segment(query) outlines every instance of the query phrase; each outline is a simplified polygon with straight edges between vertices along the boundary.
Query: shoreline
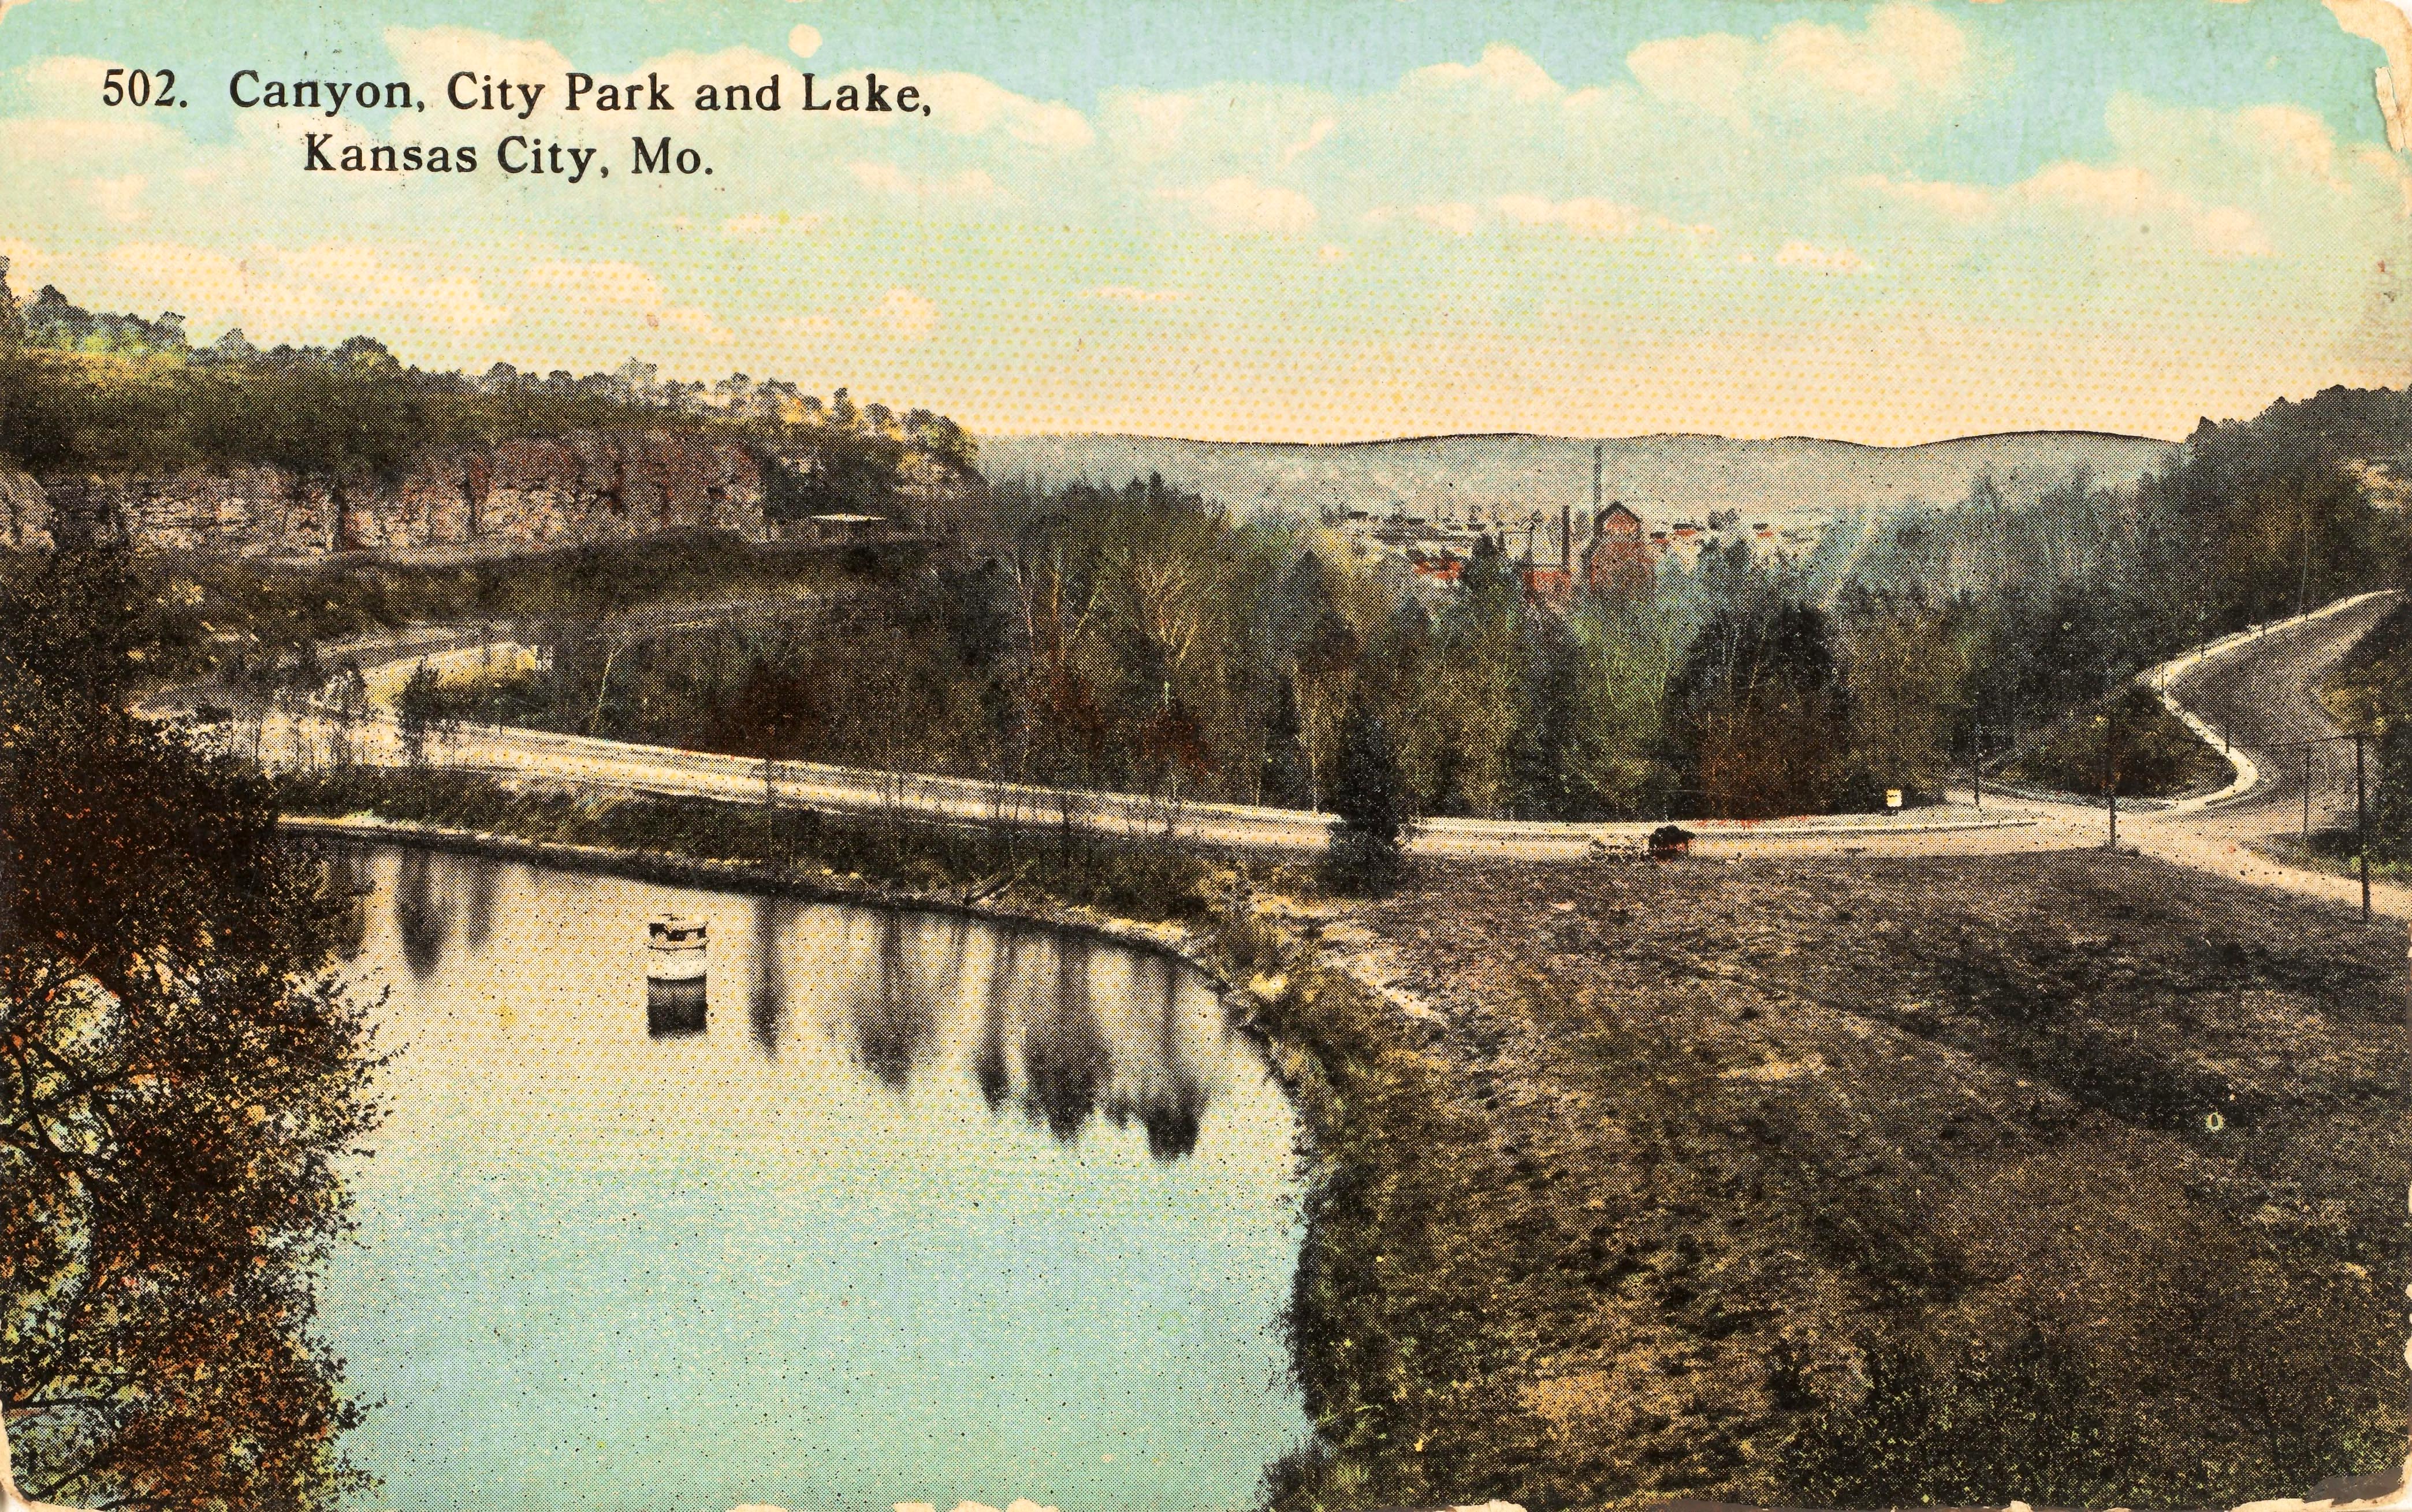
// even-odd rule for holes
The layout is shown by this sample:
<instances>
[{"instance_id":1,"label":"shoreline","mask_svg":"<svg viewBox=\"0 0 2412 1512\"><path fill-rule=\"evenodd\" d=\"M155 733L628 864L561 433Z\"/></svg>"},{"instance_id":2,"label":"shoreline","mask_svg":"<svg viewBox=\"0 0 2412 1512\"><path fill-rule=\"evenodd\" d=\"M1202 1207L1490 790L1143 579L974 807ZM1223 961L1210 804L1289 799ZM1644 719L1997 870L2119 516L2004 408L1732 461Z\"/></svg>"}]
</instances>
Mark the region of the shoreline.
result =
<instances>
[{"instance_id":1,"label":"shoreline","mask_svg":"<svg viewBox=\"0 0 2412 1512\"><path fill-rule=\"evenodd\" d=\"M890 884L855 873L803 875L754 862L659 850L540 840L505 833L367 816L280 814L277 828L289 833L374 844L406 845L669 885L704 886L816 903L904 908L963 916L998 923L1060 929L1109 943L1169 954L1208 977L1227 999L1248 991L1229 980L1228 967L1209 958L1189 930L1056 903L1040 909L999 906L979 896L958 897Z\"/></svg>"}]
</instances>

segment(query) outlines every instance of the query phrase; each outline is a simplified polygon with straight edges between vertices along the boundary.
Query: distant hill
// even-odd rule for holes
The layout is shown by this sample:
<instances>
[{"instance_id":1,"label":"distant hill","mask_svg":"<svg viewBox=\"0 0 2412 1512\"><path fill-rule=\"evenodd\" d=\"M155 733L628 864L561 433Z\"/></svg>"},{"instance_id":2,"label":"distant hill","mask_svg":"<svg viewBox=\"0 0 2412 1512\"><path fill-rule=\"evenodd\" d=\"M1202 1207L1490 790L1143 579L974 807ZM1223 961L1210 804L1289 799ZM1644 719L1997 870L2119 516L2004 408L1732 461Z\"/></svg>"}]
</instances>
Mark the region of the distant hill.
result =
<instances>
[{"instance_id":1,"label":"distant hill","mask_svg":"<svg viewBox=\"0 0 2412 1512\"><path fill-rule=\"evenodd\" d=\"M1027 477L1054 485L1081 480L1116 485L1154 473L1246 515L1270 506L1314 513L1331 507L1388 511L1394 502L1419 515L1589 506L1594 442L1579 438L1497 434L1326 445L1208 442L1112 434L1000 436L981 441L980 468L993 482ZM1650 520L1699 518L1713 510L1734 507L1754 518L1822 519L1840 513L1959 502L1978 476L1989 471L2008 502L2027 501L2085 466L2099 484L2124 484L2145 473L2173 449L2173 442L2087 432L2036 432L1977 436L1898 448L1802 438L1739 440L1692 433L1606 439L1604 497L1624 502Z\"/></svg>"}]
</instances>

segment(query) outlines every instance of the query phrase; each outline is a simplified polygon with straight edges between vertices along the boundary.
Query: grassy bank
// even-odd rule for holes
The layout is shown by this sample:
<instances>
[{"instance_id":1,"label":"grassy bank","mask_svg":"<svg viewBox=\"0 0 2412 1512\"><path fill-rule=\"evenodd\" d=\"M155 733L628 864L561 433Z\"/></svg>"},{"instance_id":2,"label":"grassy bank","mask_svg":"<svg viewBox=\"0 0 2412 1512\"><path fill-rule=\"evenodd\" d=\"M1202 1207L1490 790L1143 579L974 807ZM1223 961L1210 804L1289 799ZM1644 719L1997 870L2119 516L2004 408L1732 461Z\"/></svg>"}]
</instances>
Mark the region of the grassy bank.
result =
<instances>
[{"instance_id":1,"label":"grassy bank","mask_svg":"<svg viewBox=\"0 0 2412 1512\"><path fill-rule=\"evenodd\" d=\"M2081 707L2053 723L2001 769L2002 778L2027 788L2099 798L2106 790L2106 774L2115 774L2116 791L2121 798L2164 798L2223 785L2231 771L2224 758L2198 737L2147 689L2130 686L2116 695Z\"/></svg>"},{"instance_id":2,"label":"grassy bank","mask_svg":"<svg viewBox=\"0 0 2412 1512\"><path fill-rule=\"evenodd\" d=\"M1535 1507L1630 1505L1672 1494L1803 1506L1947 1504L2227 1505L2393 1464L2404 1451L2397 1373L2406 1072L2401 933L2145 862L2075 855L1955 860L1449 870L1325 932L1332 970L1296 973L1265 1024L1316 1063L1329 1085L1302 1100L1318 1160L1294 1318L1299 1372L1324 1444L1279 1469L1277 1507L1368 1507L1508 1498ZM1414 996L1429 1013L1406 1012L1364 987L1375 979Z\"/></svg>"},{"instance_id":3,"label":"grassy bank","mask_svg":"<svg viewBox=\"0 0 2412 1512\"><path fill-rule=\"evenodd\" d=\"M1010 830L828 815L791 804L771 810L697 798L589 796L474 773L432 770L360 768L280 777L280 806L284 813L326 817L359 815L573 845L609 847L739 863L808 885L824 878L833 888L849 881L931 896L1030 897L1144 921L1183 921L1203 917L1233 873L1207 858L1171 844L1097 836L1073 828Z\"/></svg>"}]
</instances>

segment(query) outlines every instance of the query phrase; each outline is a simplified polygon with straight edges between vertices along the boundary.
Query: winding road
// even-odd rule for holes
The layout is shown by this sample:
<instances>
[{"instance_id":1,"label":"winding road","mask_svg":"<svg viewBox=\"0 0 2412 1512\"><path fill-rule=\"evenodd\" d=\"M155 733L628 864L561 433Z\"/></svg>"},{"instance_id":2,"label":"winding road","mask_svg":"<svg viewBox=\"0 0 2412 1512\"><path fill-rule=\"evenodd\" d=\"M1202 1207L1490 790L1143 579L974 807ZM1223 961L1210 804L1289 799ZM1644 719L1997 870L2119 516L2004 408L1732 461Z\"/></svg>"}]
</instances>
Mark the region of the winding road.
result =
<instances>
[{"instance_id":1,"label":"winding road","mask_svg":"<svg viewBox=\"0 0 2412 1512\"><path fill-rule=\"evenodd\" d=\"M443 766L597 790L800 805L846 812L1178 838L1211 844L1292 852L1321 849L1334 822L1330 815L1245 805L1172 801L1143 795L1067 791L972 779L781 762L769 773L760 760L516 728L470 727L434 741L430 755ZM2392 609L2394 594L2375 594L2322 607L2309 615L2219 640L2143 674L2178 712L2243 756L2229 790L2119 816L2122 848L2262 886L2359 905L2358 880L2284 862L2261 846L2302 824L2305 741L2339 733L2316 694L2330 669ZM1845 815L1772 822L1692 821L1695 856L1714 859L1745 855L1949 855L2085 848L2105 844L2109 816L2097 806L1959 793L1944 804L1890 818ZM1419 824L1409 844L1414 854L1434 857L1561 861L1638 850L1653 825L1444 819ZM374 693L389 693L421 657L467 666L526 653L524 649L443 632L366 668ZM310 764L331 749L337 728L322 712L271 714L260 730L260 755L273 765ZM2332 742L2309 748L2313 825L2351 820L2351 745ZM356 759L399 765L406 756L391 715L380 711L350 730ZM2381 882L2373 888L2374 912L2412 919L2412 888Z\"/></svg>"}]
</instances>

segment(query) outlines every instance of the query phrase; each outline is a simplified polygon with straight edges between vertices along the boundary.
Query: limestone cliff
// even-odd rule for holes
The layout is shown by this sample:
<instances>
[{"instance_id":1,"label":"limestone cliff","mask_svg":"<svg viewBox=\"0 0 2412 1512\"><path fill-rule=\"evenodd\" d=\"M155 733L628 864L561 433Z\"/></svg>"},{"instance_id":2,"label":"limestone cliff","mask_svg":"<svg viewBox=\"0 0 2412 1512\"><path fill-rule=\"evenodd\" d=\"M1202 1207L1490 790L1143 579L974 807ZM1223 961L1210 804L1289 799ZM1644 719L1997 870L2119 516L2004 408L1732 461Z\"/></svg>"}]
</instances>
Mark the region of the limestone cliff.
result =
<instances>
[{"instance_id":1,"label":"limestone cliff","mask_svg":"<svg viewBox=\"0 0 2412 1512\"><path fill-rule=\"evenodd\" d=\"M784 530L765 510L765 456L734 442L670 431L574 433L557 439L515 439L482 448L427 448L400 476L334 486L269 466L125 478L0 475L0 530L10 548L41 549L60 536L129 539L139 550L263 557L303 557L339 552L455 549L483 554L623 539L673 530L721 530L756 541L778 538ZM909 462L897 501L903 513L923 514L961 490L960 481ZM809 457L778 457L791 474L812 472Z\"/></svg>"}]
</instances>

